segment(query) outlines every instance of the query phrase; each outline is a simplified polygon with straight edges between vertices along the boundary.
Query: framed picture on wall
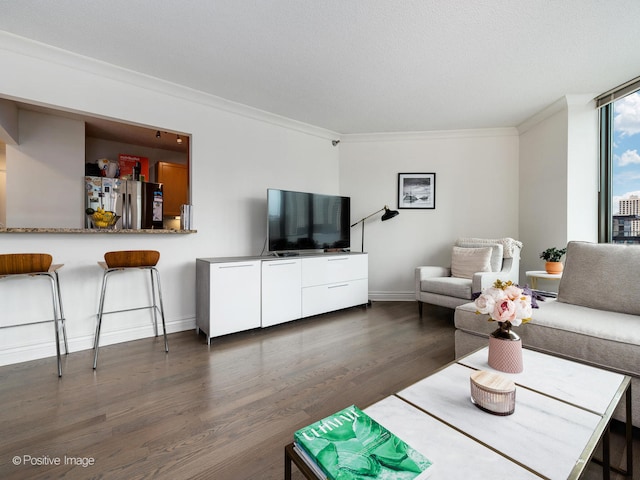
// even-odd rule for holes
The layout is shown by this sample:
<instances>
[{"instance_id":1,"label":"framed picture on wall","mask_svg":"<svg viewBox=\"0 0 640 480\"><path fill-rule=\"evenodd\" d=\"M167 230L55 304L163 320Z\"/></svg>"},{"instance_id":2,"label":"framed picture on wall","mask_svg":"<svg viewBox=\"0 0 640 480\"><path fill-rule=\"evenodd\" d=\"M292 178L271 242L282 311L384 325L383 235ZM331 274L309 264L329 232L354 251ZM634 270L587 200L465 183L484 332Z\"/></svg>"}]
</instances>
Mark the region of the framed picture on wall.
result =
<instances>
[{"instance_id":1,"label":"framed picture on wall","mask_svg":"<svg viewBox=\"0 0 640 480\"><path fill-rule=\"evenodd\" d=\"M435 173L398 173L398 209L435 209Z\"/></svg>"}]
</instances>

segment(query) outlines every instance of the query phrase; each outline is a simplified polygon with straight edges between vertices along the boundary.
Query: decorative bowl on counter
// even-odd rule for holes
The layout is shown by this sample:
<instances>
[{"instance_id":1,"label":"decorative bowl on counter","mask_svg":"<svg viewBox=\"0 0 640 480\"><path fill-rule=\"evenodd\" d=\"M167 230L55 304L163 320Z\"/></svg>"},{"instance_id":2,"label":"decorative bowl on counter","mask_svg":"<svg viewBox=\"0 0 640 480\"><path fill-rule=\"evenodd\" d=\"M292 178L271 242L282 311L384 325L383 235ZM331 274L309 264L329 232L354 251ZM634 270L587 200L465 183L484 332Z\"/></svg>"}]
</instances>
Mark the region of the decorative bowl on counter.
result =
<instances>
[{"instance_id":1,"label":"decorative bowl on counter","mask_svg":"<svg viewBox=\"0 0 640 480\"><path fill-rule=\"evenodd\" d=\"M94 211L88 210L87 215L91 222L92 227L96 229L114 229L118 221L122 217L117 215L111 211L106 211L100 208Z\"/></svg>"}]
</instances>

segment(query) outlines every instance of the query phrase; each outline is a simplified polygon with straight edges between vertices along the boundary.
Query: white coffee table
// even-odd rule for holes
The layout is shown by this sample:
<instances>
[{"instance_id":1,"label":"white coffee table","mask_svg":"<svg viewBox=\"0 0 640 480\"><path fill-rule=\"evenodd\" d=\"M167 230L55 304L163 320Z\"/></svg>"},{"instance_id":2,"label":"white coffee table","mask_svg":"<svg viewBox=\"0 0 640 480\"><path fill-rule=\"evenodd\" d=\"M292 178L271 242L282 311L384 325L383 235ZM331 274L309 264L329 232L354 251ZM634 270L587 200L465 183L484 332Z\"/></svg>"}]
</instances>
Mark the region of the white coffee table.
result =
<instances>
[{"instance_id":1,"label":"white coffee table","mask_svg":"<svg viewBox=\"0 0 640 480\"><path fill-rule=\"evenodd\" d=\"M478 369L493 371L487 362L487 348L483 348L398 393L398 397L453 428L488 447L531 472L553 479L578 479L590 461L601 438L604 446L603 478L610 479L609 458L609 428L612 415L619 402L626 396L627 418L627 469L632 476L631 399L630 377L525 349L523 353L524 371L519 374L504 374L516 382L516 405L514 414L505 417L495 416L482 411L470 402L469 374Z\"/></svg>"},{"instance_id":2,"label":"white coffee table","mask_svg":"<svg viewBox=\"0 0 640 480\"><path fill-rule=\"evenodd\" d=\"M632 453L631 377L525 349L523 353L524 371L519 374L504 374L516 382L516 405L514 413L508 416L491 415L477 408L470 400L470 374L478 370L494 371L487 364L488 351L485 347L448 365L411 386L364 409L366 413L434 462L432 479L475 478L526 479L530 478L577 479L582 475L602 438L603 444L603 479L610 479L609 427L613 412L624 396L626 403L627 467L621 473L633 477ZM291 462L295 463L307 479L317 478L288 444L285 448L285 479L291 479Z\"/></svg>"}]
</instances>

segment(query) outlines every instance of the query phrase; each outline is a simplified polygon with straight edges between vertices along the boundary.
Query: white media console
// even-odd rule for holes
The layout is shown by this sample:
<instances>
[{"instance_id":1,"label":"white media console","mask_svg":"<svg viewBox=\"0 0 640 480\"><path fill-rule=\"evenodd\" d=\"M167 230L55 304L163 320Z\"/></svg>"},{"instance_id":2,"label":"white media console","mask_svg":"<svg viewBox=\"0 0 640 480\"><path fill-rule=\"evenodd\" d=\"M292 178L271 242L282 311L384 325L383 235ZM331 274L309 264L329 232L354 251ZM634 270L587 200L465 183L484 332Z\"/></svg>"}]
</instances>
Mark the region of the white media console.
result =
<instances>
[{"instance_id":1,"label":"white media console","mask_svg":"<svg viewBox=\"0 0 640 480\"><path fill-rule=\"evenodd\" d=\"M234 257L202 258L196 259L196 330L206 332L207 339L254 328L264 327L354 306L368 304L368 255L364 253L321 253L291 257Z\"/></svg>"}]
</instances>

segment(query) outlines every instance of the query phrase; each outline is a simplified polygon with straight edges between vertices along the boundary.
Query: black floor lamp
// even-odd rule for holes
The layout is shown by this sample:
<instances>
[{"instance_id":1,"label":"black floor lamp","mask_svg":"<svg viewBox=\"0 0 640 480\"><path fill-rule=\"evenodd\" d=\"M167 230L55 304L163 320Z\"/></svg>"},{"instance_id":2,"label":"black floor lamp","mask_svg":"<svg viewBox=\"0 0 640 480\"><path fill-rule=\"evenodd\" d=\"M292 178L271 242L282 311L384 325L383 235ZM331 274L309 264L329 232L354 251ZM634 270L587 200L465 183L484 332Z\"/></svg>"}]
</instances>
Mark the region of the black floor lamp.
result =
<instances>
[{"instance_id":1,"label":"black floor lamp","mask_svg":"<svg viewBox=\"0 0 640 480\"><path fill-rule=\"evenodd\" d=\"M364 238L365 220L366 220L374 215L383 211L385 212L382 216L380 220L385 221L395 217L395 216L400 215L398 211L391 210L385 205L383 208L365 217L350 226L353 227L361 223L362 223L362 239L361 252L364 252Z\"/></svg>"}]
</instances>

